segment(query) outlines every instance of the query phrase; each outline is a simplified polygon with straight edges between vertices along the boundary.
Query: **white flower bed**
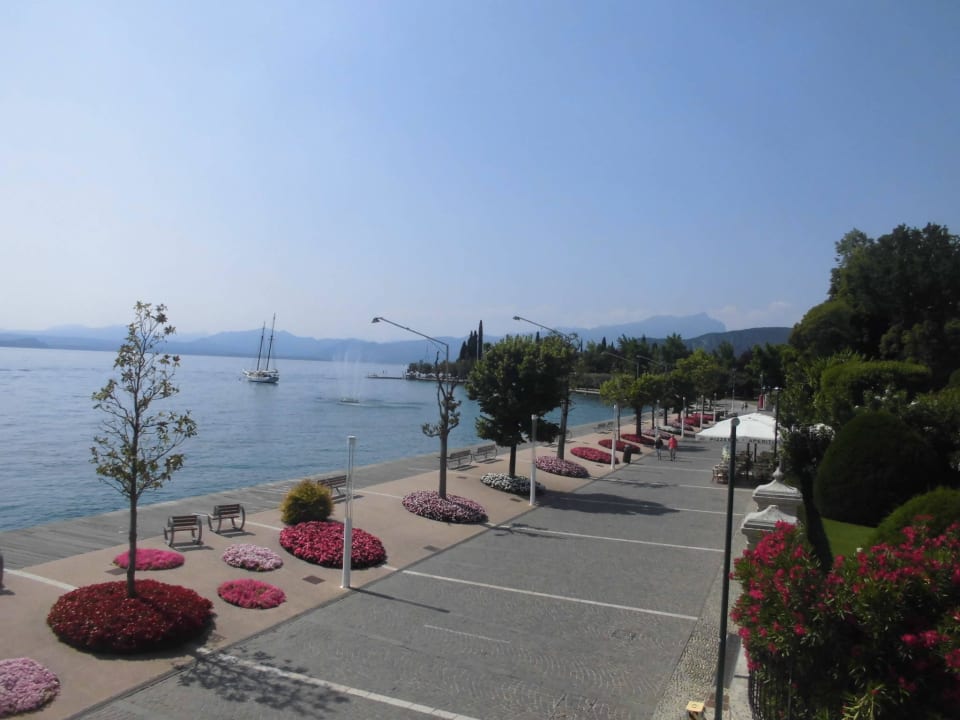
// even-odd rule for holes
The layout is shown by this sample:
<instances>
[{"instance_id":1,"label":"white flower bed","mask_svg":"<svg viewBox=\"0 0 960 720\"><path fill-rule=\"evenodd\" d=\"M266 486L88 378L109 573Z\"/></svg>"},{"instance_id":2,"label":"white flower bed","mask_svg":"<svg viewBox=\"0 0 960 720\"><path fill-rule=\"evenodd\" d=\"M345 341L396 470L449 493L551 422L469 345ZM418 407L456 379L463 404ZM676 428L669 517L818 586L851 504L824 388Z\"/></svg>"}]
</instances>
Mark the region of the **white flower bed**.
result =
<instances>
[{"instance_id":1,"label":"white flower bed","mask_svg":"<svg viewBox=\"0 0 960 720\"><path fill-rule=\"evenodd\" d=\"M283 560L279 555L268 548L249 544L235 544L227 548L223 554L222 558L228 565L249 570L262 571L268 571L276 569L283 565Z\"/></svg>"},{"instance_id":2,"label":"white flower bed","mask_svg":"<svg viewBox=\"0 0 960 720\"><path fill-rule=\"evenodd\" d=\"M481 481L492 488L511 493L521 495L529 495L530 489L530 482L529 478L522 476L510 476L504 473L486 473L481 477ZM545 486L539 482L536 482L536 493L540 494L546 491Z\"/></svg>"}]
</instances>

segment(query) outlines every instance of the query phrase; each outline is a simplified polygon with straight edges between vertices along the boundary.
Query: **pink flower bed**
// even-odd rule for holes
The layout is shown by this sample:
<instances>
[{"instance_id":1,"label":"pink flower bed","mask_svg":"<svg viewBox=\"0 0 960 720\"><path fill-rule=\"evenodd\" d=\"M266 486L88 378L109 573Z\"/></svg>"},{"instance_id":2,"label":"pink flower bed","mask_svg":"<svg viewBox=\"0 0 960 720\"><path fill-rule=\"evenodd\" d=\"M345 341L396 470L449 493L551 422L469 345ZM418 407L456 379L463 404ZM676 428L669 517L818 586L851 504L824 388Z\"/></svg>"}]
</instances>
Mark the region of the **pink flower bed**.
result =
<instances>
[{"instance_id":1,"label":"pink flower bed","mask_svg":"<svg viewBox=\"0 0 960 720\"><path fill-rule=\"evenodd\" d=\"M222 559L230 566L259 572L275 570L283 565L283 559L269 548L248 544L236 544L231 546L222 554Z\"/></svg>"},{"instance_id":2,"label":"pink flower bed","mask_svg":"<svg viewBox=\"0 0 960 720\"><path fill-rule=\"evenodd\" d=\"M181 553L159 549L137 548L135 558L135 570L160 570L171 569L183 565L185 558ZM128 568L129 550L114 558L113 563L122 568Z\"/></svg>"},{"instance_id":3,"label":"pink flower bed","mask_svg":"<svg viewBox=\"0 0 960 720\"><path fill-rule=\"evenodd\" d=\"M474 501L459 496L448 494L445 499L440 498L438 491L416 491L405 496L402 501L403 506L410 512L429 519L447 522L460 523L478 523L485 522L488 517L484 508Z\"/></svg>"},{"instance_id":4,"label":"pink flower bed","mask_svg":"<svg viewBox=\"0 0 960 720\"><path fill-rule=\"evenodd\" d=\"M579 446L571 449L572 454L583 459L609 465L611 461L611 457L609 453L593 448Z\"/></svg>"},{"instance_id":5,"label":"pink flower bed","mask_svg":"<svg viewBox=\"0 0 960 720\"><path fill-rule=\"evenodd\" d=\"M622 439L632 443L648 445L653 446L655 443L655 438L648 435L642 434L640 435L628 433L623 433L621 436Z\"/></svg>"},{"instance_id":6,"label":"pink flower bed","mask_svg":"<svg viewBox=\"0 0 960 720\"><path fill-rule=\"evenodd\" d=\"M342 523L331 521L308 521L282 529L280 536L280 543L282 547L295 556L308 562L332 568L343 568L343 536L344 528ZM360 569L382 564L386 561L386 553L382 542L376 537L358 528L352 528L351 569Z\"/></svg>"},{"instance_id":7,"label":"pink flower bed","mask_svg":"<svg viewBox=\"0 0 960 720\"><path fill-rule=\"evenodd\" d=\"M56 675L39 663L29 658L17 658L0 660L0 718L33 711L43 706L59 693L60 683Z\"/></svg>"},{"instance_id":8,"label":"pink flower bed","mask_svg":"<svg viewBox=\"0 0 960 720\"><path fill-rule=\"evenodd\" d=\"M276 607L285 601L285 593L280 589L267 583L252 579L230 580L220 584L218 588L218 595L227 602L233 605L248 609L268 609Z\"/></svg>"},{"instance_id":9,"label":"pink flower bed","mask_svg":"<svg viewBox=\"0 0 960 720\"><path fill-rule=\"evenodd\" d=\"M538 456L536 459L536 467L541 470L558 475L579 478L589 478L589 473L586 468L575 462L550 456Z\"/></svg>"},{"instance_id":10,"label":"pink flower bed","mask_svg":"<svg viewBox=\"0 0 960 720\"><path fill-rule=\"evenodd\" d=\"M640 449L638 446L619 440L617 442L617 450L621 452L625 451L629 446L632 452L640 453ZM598 444L606 448L611 448L613 441L609 438L603 438L598 441Z\"/></svg>"}]
</instances>

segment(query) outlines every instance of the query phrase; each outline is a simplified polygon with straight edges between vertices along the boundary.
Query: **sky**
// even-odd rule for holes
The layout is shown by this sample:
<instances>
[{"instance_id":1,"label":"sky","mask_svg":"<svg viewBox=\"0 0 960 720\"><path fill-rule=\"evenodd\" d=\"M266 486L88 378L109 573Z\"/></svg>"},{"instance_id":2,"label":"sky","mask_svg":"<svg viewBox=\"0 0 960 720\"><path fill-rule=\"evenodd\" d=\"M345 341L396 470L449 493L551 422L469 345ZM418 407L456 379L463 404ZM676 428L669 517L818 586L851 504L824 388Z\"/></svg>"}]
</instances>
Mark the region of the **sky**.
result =
<instances>
[{"instance_id":1,"label":"sky","mask_svg":"<svg viewBox=\"0 0 960 720\"><path fill-rule=\"evenodd\" d=\"M0 329L42 329L71 324L98 327L130 323L136 301L163 303L181 334L254 329L277 313L277 329L314 338L411 339L406 331L370 320L377 315L431 336L466 336L481 320L490 335L531 331L511 319L517 314L549 327L594 327L642 320L650 316L706 313L731 329L792 325L825 297L838 239L855 227L876 238L898 226L938 223L960 233L960 44L960 4L951 0L806 2L438 0L271 2L57 2L6 0L0 14Z\"/></svg>"}]
</instances>

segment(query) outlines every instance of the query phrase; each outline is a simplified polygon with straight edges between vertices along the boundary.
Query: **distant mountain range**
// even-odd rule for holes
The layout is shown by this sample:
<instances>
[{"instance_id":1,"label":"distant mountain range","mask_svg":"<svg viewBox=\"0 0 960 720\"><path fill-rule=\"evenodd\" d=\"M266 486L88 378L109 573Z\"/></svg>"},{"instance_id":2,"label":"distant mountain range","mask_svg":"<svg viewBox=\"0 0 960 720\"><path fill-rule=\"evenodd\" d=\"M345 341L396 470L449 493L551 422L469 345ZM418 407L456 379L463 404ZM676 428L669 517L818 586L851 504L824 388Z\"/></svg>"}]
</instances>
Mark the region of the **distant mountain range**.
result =
<instances>
[{"instance_id":1,"label":"distant mountain range","mask_svg":"<svg viewBox=\"0 0 960 720\"><path fill-rule=\"evenodd\" d=\"M646 337L649 342L657 342L672 334L679 334L691 348L711 351L727 340L738 354L758 344L780 344L787 341L791 328L773 327L726 331L722 323L703 314L688 316L657 316L638 322L592 328L556 328L562 332L575 333L586 342L606 340L608 344L615 344L620 337ZM274 344L275 356L281 359L338 360L395 364L405 364L422 360L434 361L435 351L426 340L407 340L382 343L353 339L318 339L296 336L288 332L277 331ZM80 326L65 326L42 331L0 331L0 346L36 348L116 351L126 335L126 326L87 328ZM177 334L166 343L165 350L171 353L222 356L255 357L261 334L261 328L244 331L223 332L207 336ZM461 345L467 337L438 337L450 345L451 359L459 355ZM535 332L536 327L518 324L518 333ZM487 342L496 342L500 337L484 336Z\"/></svg>"}]
</instances>

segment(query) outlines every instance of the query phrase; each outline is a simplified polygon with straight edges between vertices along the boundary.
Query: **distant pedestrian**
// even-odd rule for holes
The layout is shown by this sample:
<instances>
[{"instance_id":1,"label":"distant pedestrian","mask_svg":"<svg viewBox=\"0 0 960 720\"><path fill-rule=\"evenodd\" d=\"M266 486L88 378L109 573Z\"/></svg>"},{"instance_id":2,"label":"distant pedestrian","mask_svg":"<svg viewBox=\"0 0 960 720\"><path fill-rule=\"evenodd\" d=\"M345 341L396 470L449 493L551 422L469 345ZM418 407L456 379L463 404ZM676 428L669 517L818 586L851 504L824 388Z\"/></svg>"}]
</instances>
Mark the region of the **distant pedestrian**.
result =
<instances>
[{"instance_id":1,"label":"distant pedestrian","mask_svg":"<svg viewBox=\"0 0 960 720\"><path fill-rule=\"evenodd\" d=\"M675 461L678 444L677 440L675 436L671 436L668 442L668 447L671 461Z\"/></svg>"},{"instance_id":2,"label":"distant pedestrian","mask_svg":"<svg viewBox=\"0 0 960 720\"><path fill-rule=\"evenodd\" d=\"M662 456L663 442L662 437L658 434L656 438L655 443L656 452L658 460L662 460Z\"/></svg>"}]
</instances>

